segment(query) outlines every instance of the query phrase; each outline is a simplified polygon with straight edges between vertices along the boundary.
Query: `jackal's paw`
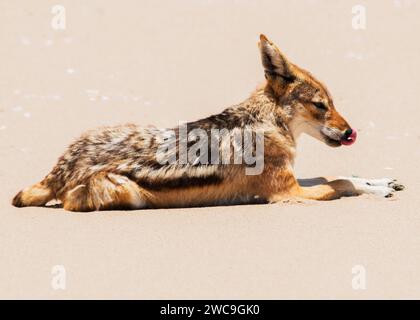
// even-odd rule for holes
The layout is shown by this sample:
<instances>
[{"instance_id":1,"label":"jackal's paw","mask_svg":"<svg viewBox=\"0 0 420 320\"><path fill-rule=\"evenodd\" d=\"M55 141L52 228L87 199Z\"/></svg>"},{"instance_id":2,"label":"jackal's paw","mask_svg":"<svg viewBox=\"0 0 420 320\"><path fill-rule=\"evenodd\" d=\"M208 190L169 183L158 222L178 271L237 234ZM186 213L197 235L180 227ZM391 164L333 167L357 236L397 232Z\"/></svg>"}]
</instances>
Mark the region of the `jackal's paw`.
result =
<instances>
[{"instance_id":1,"label":"jackal's paw","mask_svg":"<svg viewBox=\"0 0 420 320\"><path fill-rule=\"evenodd\" d=\"M351 181L357 190L361 193L373 194L379 196L388 198L393 196L395 191L400 191L404 189L403 185L398 183L395 179L388 178L376 179L367 179L355 177L346 178Z\"/></svg>"},{"instance_id":2,"label":"jackal's paw","mask_svg":"<svg viewBox=\"0 0 420 320\"><path fill-rule=\"evenodd\" d=\"M396 191L401 191L405 189L405 186L401 184L397 183L397 181L395 180L391 182L387 185L389 186L395 190Z\"/></svg>"},{"instance_id":3,"label":"jackal's paw","mask_svg":"<svg viewBox=\"0 0 420 320\"><path fill-rule=\"evenodd\" d=\"M405 186L399 183L398 183L396 179L386 178L382 178L384 179L371 179L373 180L366 179L366 183L369 185L374 186L385 186L391 188L395 191L400 191L404 190Z\"/></svg>"},{"instance_id":4,"label":"jackal's paw","mask_svg":"<svg viewBox=\"0 0 420 320\"><path fill-rule=\"evenodd\" d=\"M382 197L389 198L390 198L394 196L394 194L395 190L391 187L387 186L374 186L369 188L369 190L363 192L365 193L372 194Z\"/></svg>"}]
</instances>

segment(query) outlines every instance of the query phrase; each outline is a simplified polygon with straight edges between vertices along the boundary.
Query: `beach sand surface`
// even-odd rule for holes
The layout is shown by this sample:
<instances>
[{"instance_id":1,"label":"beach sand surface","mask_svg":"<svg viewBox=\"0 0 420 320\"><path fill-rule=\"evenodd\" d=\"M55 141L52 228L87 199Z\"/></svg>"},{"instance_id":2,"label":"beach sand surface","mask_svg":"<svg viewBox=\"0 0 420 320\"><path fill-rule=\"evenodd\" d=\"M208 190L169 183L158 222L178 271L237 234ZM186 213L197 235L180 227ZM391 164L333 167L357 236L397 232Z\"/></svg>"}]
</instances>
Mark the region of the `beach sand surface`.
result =
<instances>
[{"instance_id":1,"label":"beach sand surface","mask_svg":"<svg viewBox=\"0 0 420 320\"><path fill-rule=\"evenodd\" d=\"M51 27L53 0L29 1L0 1L0 248L0 298L68 298L186 299L375 298L420 298L420 169L419 87L420 83L419 1L360 1L366 8L366 30L353 30L353 1L180 0L176 1L144 1L60 0L66 11L66 30L56 30ZM337 109L359 132L358 142L350 147L334 149L306 136L299 141L295 171L300 178L328 175L355 175L372 178L389 177L398 179L407 189L389 200L365 196L334 201L185 209L71 213L60 209L11 207L11 200L16 192L38 181L46 175L69 143L86 130L100 126L132 122L146 126L168 127L214 114L245 99L264 79L257 44L259 33L266 33L293 62L310 71L327 85L334 97ZM56 275L54 265L65 268L65 290L53 286ZM356 286L361 269L365 276L365 289Z\"/></svg>"}]
</instances>

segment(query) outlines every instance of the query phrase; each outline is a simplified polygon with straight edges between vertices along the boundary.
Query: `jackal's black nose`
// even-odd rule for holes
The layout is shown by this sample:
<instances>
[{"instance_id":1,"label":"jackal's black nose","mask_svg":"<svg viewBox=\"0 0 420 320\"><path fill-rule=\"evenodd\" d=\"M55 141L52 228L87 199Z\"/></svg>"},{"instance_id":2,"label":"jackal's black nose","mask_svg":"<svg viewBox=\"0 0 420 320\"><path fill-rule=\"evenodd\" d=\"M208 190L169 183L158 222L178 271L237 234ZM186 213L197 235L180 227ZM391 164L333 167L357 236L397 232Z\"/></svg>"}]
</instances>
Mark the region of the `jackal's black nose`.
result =
<instances>
[{"instance_id":1,"label":"jackal's black nose","mask_svg":"<svg viewBox=\"0 0 420 320\"><path fill-rule=\"evenodd\" d=\"M341 140L341 143L344 145L350 145L354 143L357 137L357 131L350 128L345 131L343 136Z\"/></svg>"},{"instance_id":2,"label":"jackal's black nose","mask_svg":"<svg viewBox=\"0 0 420 320\"><path fill-rule=\"evenodd\" d=\"M347 140L351 135L353 132L354 131L350 128L351 129L347 129L344 133L344 137L343 138Z\"/></svg>"}]
</instances>

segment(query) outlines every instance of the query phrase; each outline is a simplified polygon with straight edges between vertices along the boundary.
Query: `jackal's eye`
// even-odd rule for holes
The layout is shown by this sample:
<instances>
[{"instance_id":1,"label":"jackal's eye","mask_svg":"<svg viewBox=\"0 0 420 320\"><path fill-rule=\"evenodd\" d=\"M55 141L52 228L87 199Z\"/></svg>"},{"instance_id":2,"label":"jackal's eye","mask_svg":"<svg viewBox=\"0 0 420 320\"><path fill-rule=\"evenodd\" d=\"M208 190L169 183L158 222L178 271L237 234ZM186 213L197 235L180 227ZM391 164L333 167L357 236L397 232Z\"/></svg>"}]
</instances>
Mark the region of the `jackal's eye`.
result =
<instances>
[{"instance_id":1,"label":"jackal's eye","mask_svg":"<svg viewBox=\"0 0 420 320\"><path fill-rule=\"evenodd\" d=\"M327 110L327 109L326 105L322 102L313 102L314 106L318 109L323 110Z\"/></svg>"}]
</instances>

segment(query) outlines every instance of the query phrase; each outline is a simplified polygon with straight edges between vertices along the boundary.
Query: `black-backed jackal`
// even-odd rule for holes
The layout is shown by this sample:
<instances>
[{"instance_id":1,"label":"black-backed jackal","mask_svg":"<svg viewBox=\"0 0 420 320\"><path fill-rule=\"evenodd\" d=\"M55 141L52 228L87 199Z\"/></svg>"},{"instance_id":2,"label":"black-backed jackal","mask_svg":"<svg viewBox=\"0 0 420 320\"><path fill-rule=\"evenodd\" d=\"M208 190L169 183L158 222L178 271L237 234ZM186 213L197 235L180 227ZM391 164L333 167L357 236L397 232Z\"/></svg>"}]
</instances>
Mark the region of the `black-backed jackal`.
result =
<instances>
[{"instance_id":1,"label":"black-backed jackal","mask_svg":"<svg viewBox=\"0 0 420 320\"><path fill-rule=\"evenodd\" d=\"M180 128L160 130L129 125L103 128L86 133L69 147L53 169L41 182L18 193L13 200L13 205L18 207L46 205L50 200L57 199L62 202L64 209L74 211L202 206L273 202L292 197L320 200L329 200L366 193L372 193L387 197L403 187L391 179L368 180L359 178L320 178L298 182L293 173L296 141L300 133L306 133L333 147L352 144L356 138L356 133L335 109L332 98L325 86L306 71L291 63L270 40L261 34L259 44L266 80L265 84L258 89L244 102L226 109L222 113L187 124L187 137L181 139ZM246 174L247 164L233 162L216 163L191 161L181 162L180 143L192 144L185 140L194 129L199 129L211 137L213 129L225 129L229 132L236 131L243 132L245 127L263 133L263 167L258 174ZM166 137L172 134L174 141L167 150L173 161L164 163L158 159L159 149ZM222 154L232 146L221 143L213 153Z\"/></svg>"}]
</instances>

